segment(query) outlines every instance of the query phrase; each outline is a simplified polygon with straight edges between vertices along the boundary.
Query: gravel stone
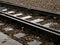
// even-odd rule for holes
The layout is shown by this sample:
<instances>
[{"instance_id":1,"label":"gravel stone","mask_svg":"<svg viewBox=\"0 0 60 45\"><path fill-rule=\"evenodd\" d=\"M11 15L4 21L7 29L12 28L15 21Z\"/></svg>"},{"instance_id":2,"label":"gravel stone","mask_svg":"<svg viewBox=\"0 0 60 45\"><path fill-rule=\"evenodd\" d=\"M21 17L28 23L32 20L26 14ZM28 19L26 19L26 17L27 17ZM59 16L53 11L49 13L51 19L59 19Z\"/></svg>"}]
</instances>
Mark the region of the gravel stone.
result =
<instances>
[{"instance_id":1,"label":"gravel stone","mask_svg":"<svg viewBox=\"0 0 60 45\"><path fill-rule=\"evenodd\" d=\"M4 1L12 3L21 5L27 7L35 9L42 10L40 9L49 10L51 13L51 11L56 13L58 12L59 13L60 11L60 0L1 0ZM57 12L56 12L56 11L57 11Z\"/></svg>"}]
</instances>

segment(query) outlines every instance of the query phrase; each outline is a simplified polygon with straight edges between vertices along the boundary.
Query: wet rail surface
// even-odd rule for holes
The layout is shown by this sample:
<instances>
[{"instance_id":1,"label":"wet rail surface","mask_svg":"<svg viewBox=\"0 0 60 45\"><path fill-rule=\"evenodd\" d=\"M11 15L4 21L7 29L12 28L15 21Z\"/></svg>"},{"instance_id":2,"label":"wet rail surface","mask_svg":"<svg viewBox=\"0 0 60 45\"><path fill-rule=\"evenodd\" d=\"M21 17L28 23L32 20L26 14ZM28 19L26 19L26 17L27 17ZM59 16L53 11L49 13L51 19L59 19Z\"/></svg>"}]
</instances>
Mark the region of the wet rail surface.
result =
<instances>
[{"instance_id":1,"label":"wet rail surface","mask_svg":"<svg viewBox=\"0 0 60 45\"><path fill-rule=\"evenodd\" d=\"M51 16L50 15L48 16L48 15L42 15L42 14L40 14L40 12L37 12L37 11L28 10L24 8L16 7L15 6L11 6L11 5L3 5L3 4L0 4L0 13L1 13L1 15L5 15L6 14L6 16L16 17L17 19L20 19L30 23L29 22L33 24L39 25L39 26L45 27L45 28L48 28L48 31L49 29L53 31L53 33L56 32L56 34L60 34L60 19L59 16ZM12 38L22 43L24 42L24 44L26 43L26 44L29 44L32 45L32 44L30 44L31 43L33 42L34 43L36 42L37 43L37 41L36 40L37 38L35 37L35 35L31 34L31 35L30 34L25 34L25 32L28 32L29 33L30 31L32 31L33 33L35 33L34 31L32 31L33 29L29 31L27 31L24 27L21 27L21 29L18 28L18 25L16 27L14 27L16 25L13 23L13 25L12 24L8 23L9 21L7 22L8 24L6 24L5 25L1 27L1 31L12 37ZM48 43L45 43L45 41L42 41L46 39L43 39L41 41L44 42L42 45L46 44L45 45L55 45L49 41L49 40ZM39 42L40 39L40 37L39 38L38 41L39 43L38 44L40 44L41 42ZM21 30L25 29L25 32ZM2 26L4 23L1 23ZM20 37L24 37L21 39ZM3 30L2 28L4 28ZM21 33L19 33L20 31ZM37 31L36 33L38 33ZM32 37L31 39L30 37ZM3 21L6 22L6 21ZM32 41L32 42L29 41ZM41 33L39 32L39 33ZM57 33L57 32L59 32ZM51 37L51 38L53 38ZM25 39L23 40L23 39ZM4 19L3 19L4 20ZM13 28L12 27L13 27ZM16 29L15 29L16 28ZM18 28L18 29L17 29ZM29 30L29 29L28 30ZM15 30L16 30L16 31ZM14 34L13 34L14 33ZM29 35L30 35L30 36ZM60 35L59 36L60 36ZM48 36L49 37L49 36ZM57 36L56 36L57 37ZM59 38L59 37L58 37ZM27 38L27 39L26 39ZM22 41L21 41L22 40ZM33 41L32 41L33 40ZM25 41L25 42L24 41ZM27 42L28 42L28 43ZM29 43L30 42L30 43Z\"/></svg>"}]
</instances>

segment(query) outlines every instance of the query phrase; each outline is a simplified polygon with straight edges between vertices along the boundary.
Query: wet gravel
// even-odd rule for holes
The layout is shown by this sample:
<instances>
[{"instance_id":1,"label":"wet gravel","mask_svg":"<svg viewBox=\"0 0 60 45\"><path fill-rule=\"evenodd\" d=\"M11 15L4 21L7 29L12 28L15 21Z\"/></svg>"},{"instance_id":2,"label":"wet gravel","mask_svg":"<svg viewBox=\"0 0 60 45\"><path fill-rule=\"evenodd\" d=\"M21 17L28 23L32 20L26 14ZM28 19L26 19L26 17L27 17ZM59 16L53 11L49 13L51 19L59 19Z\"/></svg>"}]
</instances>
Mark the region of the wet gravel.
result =
<instances>
[{"instance_id":1,"label":"wet gravel","mask_svg":"<svg viewBox=\"0 0 60 45\"><path fill-rule=\"evenodd\" d=\"M36 9L40 9L41 11L41 8L49 10L56 13L57 12L55 11L60 12L60 0L4 0L2 1L10 2L16 4L14 3L19 4L23 6Z\"/></svg>"}]
</instances>

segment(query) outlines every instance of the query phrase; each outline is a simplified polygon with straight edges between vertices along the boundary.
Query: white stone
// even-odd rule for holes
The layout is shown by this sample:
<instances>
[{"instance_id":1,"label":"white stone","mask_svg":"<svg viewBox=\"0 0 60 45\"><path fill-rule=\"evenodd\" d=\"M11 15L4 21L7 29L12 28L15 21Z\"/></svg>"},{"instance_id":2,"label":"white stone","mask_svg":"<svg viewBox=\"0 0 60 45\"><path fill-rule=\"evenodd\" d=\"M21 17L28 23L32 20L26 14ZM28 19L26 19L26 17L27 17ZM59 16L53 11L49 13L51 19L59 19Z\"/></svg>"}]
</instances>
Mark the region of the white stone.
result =
<instances>
[{"instance_id":1,"label":"white stone","mask_svg":"<svg viewBox=\"0 0 60 45\"><path fill-rule=\"evenodd\" d=\"M24 33L20 33L13 35L18 38L20 38L26 36Z\"/></svg>"},{"instance_id":2,"label":"white stone","mask_svg":"<svg viewBox=\"0 0 60 45\"><path fill-rule=\"evenodd\" d=\"M21 13L16 14L12 15L12 16L16 17L24 14Z\"/></svg>"},{"instance_id":3,"label":"white stone","mask_svg":"<svg viewBox=\"0 0 60 45\"><path fill-rule=\"evenodd\" d=\"M51 27L49 26L53 23L47 23L41 26L47 27Z\"/></svg>"},{"instance_id":4,"label":"white stone","mask_svg":"<svg viewBox=\"0 0 60 45\"><path fill-rule=\"evenodd\" d=\"M44 19L36 19L29 22L35 23L39 23L38 22L44 21Z\"/></svg>"},{"instance_id":5,"label":"white stone","mask_svg":"<svg viewBox=\"0 0 60 45\"><path fill-rule=\"evenodd\" d=\"M13 11L4 12L7 14L11 14L16 12L14 11Z\"/></svg>"},{"instance_id":6,"label":"white stone","mask_svg":"<svg viewBox=\"0 0 60 45\"><path fill-rule=\"evenodd\" d=\"M26 16L21 18L19 18L25 20L33 17L31 16Z\"/></svg>"},{"instance_id":7,"label":"white stone","mask_svg":"<svg viewBox=\"0 0 60 45\"><path fill-rule=\"evenodd\" d=\"M2 9L3 12L9 10L7 9Z\"/></svg>"},{"instance_id":8,"label":"white stone","mask_svg":"<svg viewBox=\"0 0 60 45\"><path fill-rule=\"evenodd\" d=\"M42 42L34 40L35 41L28 42L29 45L41 45L42 43Z\"/></svg>"},{"instance_id":9,"label":"white stone","mask_svg":"<svg viewBox=\"0 0 60 45\"><path fill-rule=\"evenodd\" d=\"M2 30L9 31L13 30L13 28L11 27L6 27Z\"/></svg>"}]
</instances>

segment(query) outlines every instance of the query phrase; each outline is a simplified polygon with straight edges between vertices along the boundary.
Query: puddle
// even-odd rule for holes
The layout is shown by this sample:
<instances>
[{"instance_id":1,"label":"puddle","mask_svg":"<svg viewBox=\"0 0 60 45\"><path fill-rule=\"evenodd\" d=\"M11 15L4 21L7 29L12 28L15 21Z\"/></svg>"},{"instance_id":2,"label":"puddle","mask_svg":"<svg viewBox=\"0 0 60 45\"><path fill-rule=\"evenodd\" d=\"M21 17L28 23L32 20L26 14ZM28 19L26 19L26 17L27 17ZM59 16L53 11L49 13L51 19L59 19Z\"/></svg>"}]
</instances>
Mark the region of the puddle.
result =
<instances>
[{"instance_id":1,"label":"puddle","mask_svg":"<svg viewBox=\"0 0 60 45\"><path fill-rule=\"evenodd\" d=\"M29 42L28 41L28 45L41 45L43 43L36 40L33 41Z\"/></svg>"}]
</instances>

